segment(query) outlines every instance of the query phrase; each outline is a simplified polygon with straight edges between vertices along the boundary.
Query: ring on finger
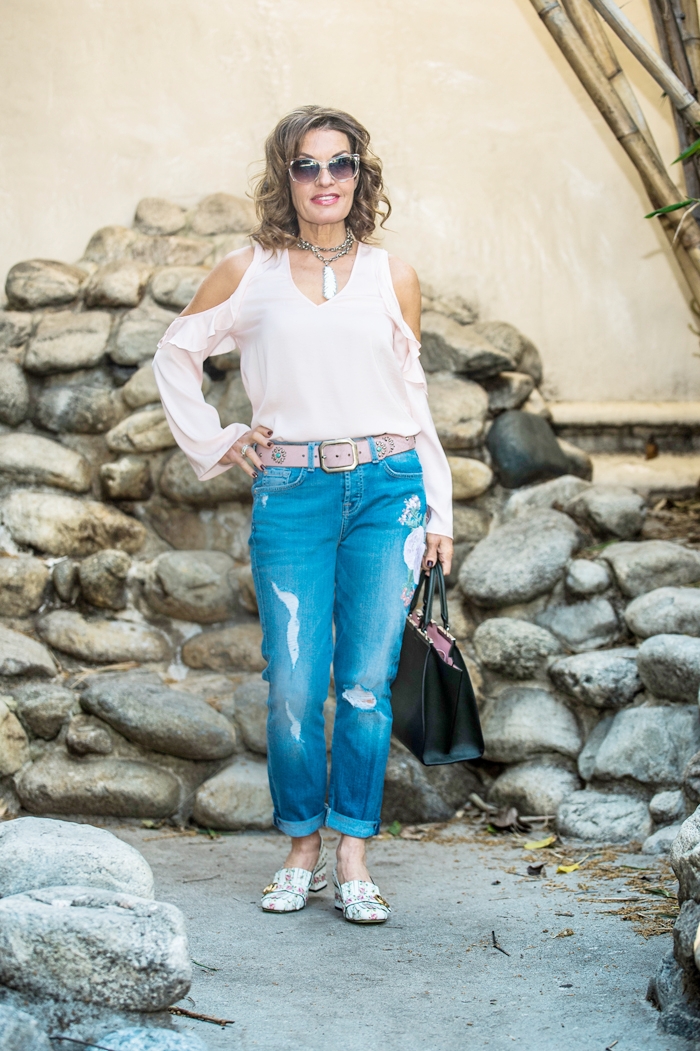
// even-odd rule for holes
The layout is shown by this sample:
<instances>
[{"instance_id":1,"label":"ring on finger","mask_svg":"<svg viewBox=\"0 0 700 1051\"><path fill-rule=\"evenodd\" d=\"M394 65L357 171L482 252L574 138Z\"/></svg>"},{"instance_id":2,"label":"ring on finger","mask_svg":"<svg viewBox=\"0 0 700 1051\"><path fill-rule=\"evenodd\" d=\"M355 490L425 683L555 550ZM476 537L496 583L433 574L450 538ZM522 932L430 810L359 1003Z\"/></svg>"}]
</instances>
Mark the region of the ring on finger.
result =
<instances>
[{"instance_id":1,"label":"ring on finger","mask_svg":"<svg viewBox=\"0 0 700 1051\"><path fill-rule=\"evenodd\" d=\"M242 447L240 451L240 455L244 457L246 456L246 451L251 447L249 443L245 443Z\"/></svg>"}]
</instances>

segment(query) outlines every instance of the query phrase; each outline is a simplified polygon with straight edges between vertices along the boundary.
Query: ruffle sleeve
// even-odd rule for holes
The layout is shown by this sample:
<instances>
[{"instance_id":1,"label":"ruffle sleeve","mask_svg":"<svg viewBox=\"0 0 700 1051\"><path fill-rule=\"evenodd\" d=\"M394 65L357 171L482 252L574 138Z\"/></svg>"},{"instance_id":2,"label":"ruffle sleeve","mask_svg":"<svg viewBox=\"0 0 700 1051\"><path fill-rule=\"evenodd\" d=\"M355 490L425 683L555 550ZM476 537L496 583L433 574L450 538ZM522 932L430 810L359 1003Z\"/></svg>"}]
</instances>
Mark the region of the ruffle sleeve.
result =
<instances>
[{"instance_id":1,"label":"ruffle sleeve","mask_svg":"<svg viewBox=\"0 0 700 1051\"><path fill-rule=\"evenodd\" d=\"M391 276L388 253L382 251L377 253L378 261L378 282L385 305L394 325L394 337L393 344L394 354L399 364L405 382L418 386L427 392L427 385L424 372L420 360L420 350L421 344L403 317Z\"/></svg>"}]
</instances>

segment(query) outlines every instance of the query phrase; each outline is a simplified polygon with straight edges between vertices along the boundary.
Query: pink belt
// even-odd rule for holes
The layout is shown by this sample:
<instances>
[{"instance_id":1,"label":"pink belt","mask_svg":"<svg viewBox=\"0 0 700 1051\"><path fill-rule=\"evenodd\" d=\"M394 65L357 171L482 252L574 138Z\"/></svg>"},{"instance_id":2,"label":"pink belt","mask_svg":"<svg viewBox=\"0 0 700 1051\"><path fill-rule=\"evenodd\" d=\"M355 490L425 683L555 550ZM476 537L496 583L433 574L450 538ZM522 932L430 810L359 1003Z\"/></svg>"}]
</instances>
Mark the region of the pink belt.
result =
<instances>
[{"instance_id":1,"label":"pink belt","mask_svg":"<svg viewBox=\"0 0 700 1051\"><path fill-rule=\"evenodd\" d=\"M373 457L369 439L340 438L313 444L313 467L319 467L327 473L345 472L354 470L358 465L371 462ZM274 444L270 449L257 445L256 450L264 466L309 467L309 443ZM380 460L415 448L415 436L404 437L388 434L383 434L373 438L377 456Z\"/></svg>"}]
</instances>

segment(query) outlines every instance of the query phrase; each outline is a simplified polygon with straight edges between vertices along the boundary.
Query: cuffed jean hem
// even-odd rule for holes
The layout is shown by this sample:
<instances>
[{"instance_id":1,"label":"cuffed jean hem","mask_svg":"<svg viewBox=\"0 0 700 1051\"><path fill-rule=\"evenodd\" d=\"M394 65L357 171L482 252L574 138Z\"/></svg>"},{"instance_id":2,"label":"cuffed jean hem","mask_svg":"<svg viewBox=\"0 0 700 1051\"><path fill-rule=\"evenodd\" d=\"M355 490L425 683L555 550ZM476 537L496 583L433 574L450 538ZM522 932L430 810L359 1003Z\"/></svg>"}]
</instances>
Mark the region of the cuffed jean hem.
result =
<instances>
[{"instance_id":1,"label":"cuffed jean hem","mask_svg":"<svg viewBox=\"0 0 700 1051\"><path fill-rule=\"evenodd\" d=\"M276 814L273 815L273 822L276 827L285 834L295 838L298 838L310 835L322 827L325 823L326 812L322 811L319 815L305 821L300 821L292 822L283 820Z\"/></svg>"},{"instance_id":2,"label":"cuffed jean hem","mask_svg":"<svg viewBox=\"0 0 700 1051\"><path fill-rule=\"evenodd\" d=\"M380 822L371 822L345 817L328 807L325 817L325 823L326 827L334 829L345 835L360 838L369 838L377 834L380 828Z\"/></svg>"}]
</instances>

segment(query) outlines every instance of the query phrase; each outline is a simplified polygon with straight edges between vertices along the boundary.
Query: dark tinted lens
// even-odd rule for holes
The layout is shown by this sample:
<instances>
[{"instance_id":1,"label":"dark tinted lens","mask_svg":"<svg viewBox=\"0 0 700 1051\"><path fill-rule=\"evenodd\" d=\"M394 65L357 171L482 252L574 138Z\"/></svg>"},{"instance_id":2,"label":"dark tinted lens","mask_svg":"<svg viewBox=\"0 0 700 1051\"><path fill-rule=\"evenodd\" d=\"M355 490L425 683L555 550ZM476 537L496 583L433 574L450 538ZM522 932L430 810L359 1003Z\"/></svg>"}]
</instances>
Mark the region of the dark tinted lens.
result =
<instances>
[{"instance_id":1,"label":"dark tinted lens","mask_svg":"<svg viewBox=\"0 0 700 1051\"><path fill-rule=\"evenodd\" d=\"M356 163L354 157L350 155L344 155L334 158L330 161L328 166L330 175L338 181L345 181L354 178L357 171Z\"/></svg>"},{"instance_id":2,"label":"dark tinted lens","mask_svg":"<svg viewBox=\"0 0 700 1051\"><path fill-rule=\"evenodd\" d=\"M312 159L302 158L292 162L290 169L292 176L297 182L308 183L315 181L319 174L320 168L318 162Z\"/></svg>"}]
</instances>

